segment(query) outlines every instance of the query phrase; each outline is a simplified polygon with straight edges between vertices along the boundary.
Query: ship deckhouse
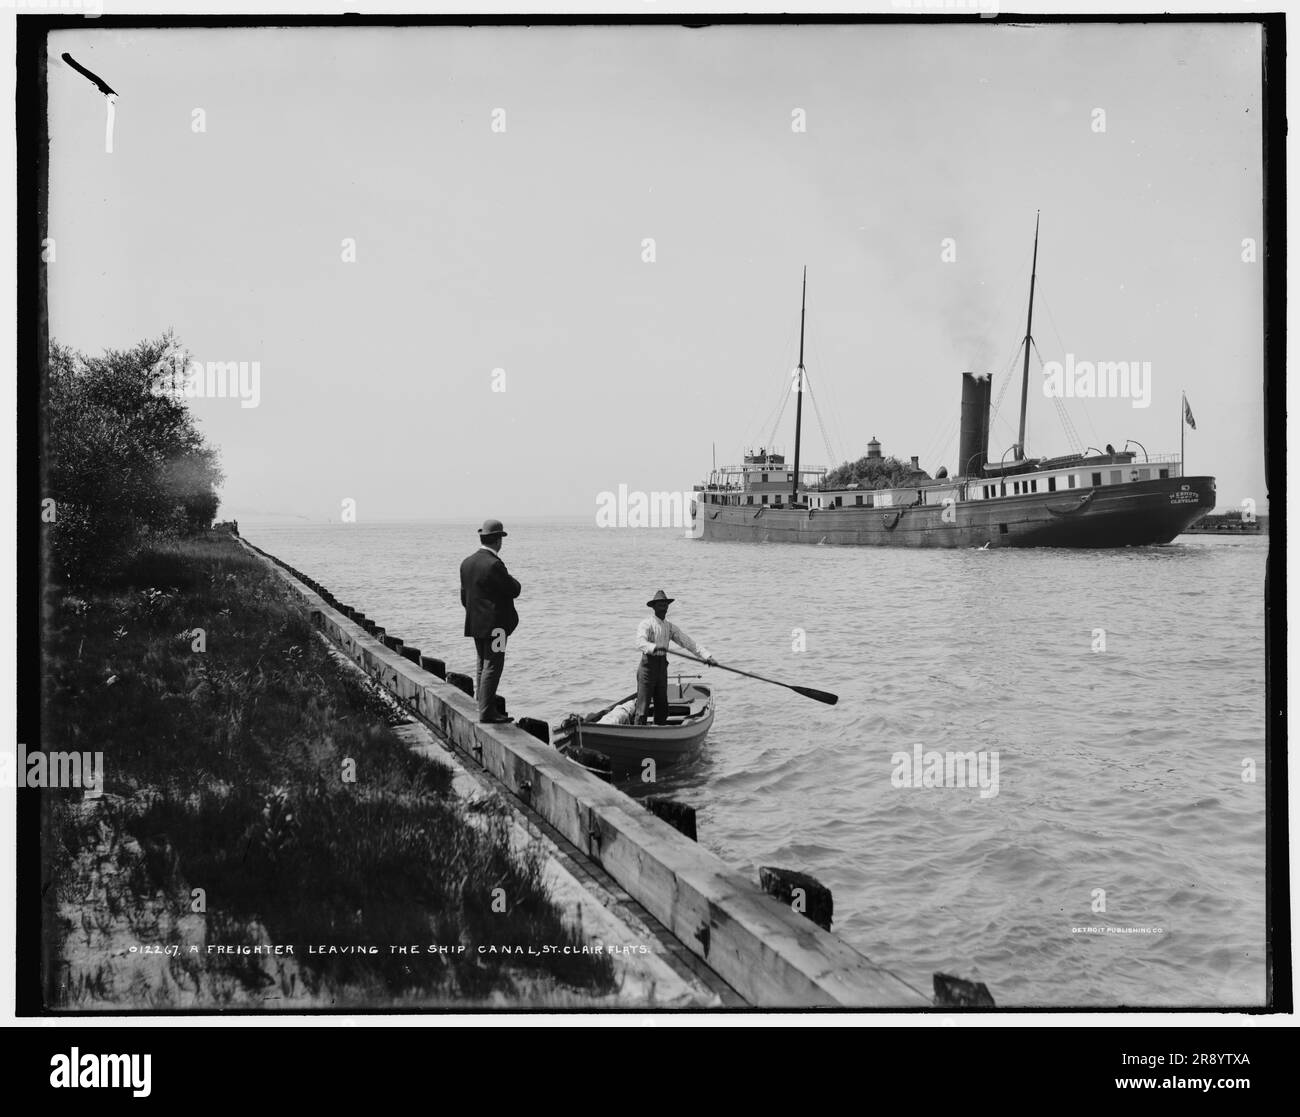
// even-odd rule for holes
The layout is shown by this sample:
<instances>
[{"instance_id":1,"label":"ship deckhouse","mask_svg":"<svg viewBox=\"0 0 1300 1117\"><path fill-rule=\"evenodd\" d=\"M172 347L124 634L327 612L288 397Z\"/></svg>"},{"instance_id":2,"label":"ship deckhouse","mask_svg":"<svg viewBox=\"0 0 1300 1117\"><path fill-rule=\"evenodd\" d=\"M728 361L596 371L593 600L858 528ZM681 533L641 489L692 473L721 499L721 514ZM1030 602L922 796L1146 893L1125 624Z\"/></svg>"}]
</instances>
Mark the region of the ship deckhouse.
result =
<instances>
[{"instance_id":1,"label":"ship deckhouse","mask_svg":"<svg viewBox=\"0 0 1300 1117\"><path fill-rule=\"evenodd\" d=\"M799 470L799 483L796 490L794 465L786 462L784 453L765 447L746 451L741 465L713 470L706 484L696 490L703 493L704 503L715 505L750 505L782 507L787 505L792 493L798 492L798 503L803 503L806 493L820 488L828 471L823 467L802 466Z\"/></svg>"}]
</instances>

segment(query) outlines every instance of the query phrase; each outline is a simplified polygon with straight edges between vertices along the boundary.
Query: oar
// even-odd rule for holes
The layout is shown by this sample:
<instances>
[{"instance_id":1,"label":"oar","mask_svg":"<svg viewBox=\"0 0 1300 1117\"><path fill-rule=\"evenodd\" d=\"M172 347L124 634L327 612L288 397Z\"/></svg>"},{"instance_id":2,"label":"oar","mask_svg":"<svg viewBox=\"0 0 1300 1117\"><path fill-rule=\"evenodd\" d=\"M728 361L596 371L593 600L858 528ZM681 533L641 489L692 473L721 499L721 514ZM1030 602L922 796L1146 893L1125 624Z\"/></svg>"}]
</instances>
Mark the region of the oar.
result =
<instances>
[{"instance_id":1,"label":"oar","mask_svg":"<svg viewBox=\"0 0 1300 1117\"><path fill-rule=\"evenodd\" d=\"M814 700L830 705L835 705L838 701L838 695L820 690L782 682L723 665L715 662L713 666L736 673L749 678L785 687ZM673 651L669 649L671 654L708 665L709 662L683 652Z\"/></svg>"}]
</instances>

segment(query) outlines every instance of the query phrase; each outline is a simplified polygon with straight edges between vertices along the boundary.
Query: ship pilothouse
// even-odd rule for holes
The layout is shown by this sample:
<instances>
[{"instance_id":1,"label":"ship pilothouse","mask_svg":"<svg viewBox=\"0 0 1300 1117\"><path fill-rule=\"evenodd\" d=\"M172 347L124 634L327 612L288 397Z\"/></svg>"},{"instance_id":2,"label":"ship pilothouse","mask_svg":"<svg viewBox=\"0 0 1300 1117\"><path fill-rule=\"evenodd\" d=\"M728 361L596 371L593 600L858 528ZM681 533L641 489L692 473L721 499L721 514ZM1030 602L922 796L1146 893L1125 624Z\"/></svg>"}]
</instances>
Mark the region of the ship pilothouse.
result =
<instances>
[{"instance_id":1,"label":"ship pilothouse","mask_svg":"<svg viewBox=\"0 0 1300 1117\"><path fill-rule=\"evenodd\" d=\"M808 494L821 488L827 472L826 467L800 467L799 485L795 486L794 464L787 464L784 453L765 447L746 451L741 465L714 469L705 485L697 487L697 493L703 496L704 503L712 505L738 505L780 508L806 505Z\"/></svg>"}]
</instances>

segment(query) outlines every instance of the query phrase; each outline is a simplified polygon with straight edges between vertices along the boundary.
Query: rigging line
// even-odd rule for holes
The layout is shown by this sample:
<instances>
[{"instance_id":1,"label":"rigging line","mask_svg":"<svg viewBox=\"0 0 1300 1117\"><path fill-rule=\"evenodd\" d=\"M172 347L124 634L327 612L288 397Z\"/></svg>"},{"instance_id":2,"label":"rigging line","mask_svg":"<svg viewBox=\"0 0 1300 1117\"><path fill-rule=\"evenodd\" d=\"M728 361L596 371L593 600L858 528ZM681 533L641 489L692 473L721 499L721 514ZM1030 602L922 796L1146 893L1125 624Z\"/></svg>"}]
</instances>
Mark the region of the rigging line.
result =
<instances>
[{"instance_id":1,"label":"rigging line","mask_svg":"<svg viewBox=\"0 0 1300 1117\"><path fill-rule=\"evenodd\" d=\"M926 449L926 456L920 460L923 466L935 461L948 449L954 434L960 426L960 406L957 411L941 429L941 433L932 438ZM938 464L946 464L944 461ZM940 428L936 428L937 433Z\"/></svg>"},{"instance_id":2,"label":"rigging line","mask_svg":"<svg viewBox=\"0 0 1300 1117\"><path fill-rule=\"evenodd\" d=\"M1066 352L1066 346L1055 319L1050 302L1039 280L1040 297L1042 304L1058 342L1059 349L1062 353ZM1099 437L1092 423L1091 416L1088 409L1084 408L1085 417L1093 436L1093 445L1099 444ZM1040 353L1039 360L1043 361Z\"/></svg>"},{"instance_id":3,"label":"rigging line","mask_svg":"<svg viewBox=\"0 0 1300 1117\"><path fill-rule=\"evenodd\" d=\"M954 436L959 434L961 411L959 406L956 412L941 428L936 427L934 436L926 447L925 454L920 460L921 465L934 475L939 465L947 465L946 461L940 460L951 447ZM956 452L952 457L956 458Z\"/></svg>"},{"instance_id":4,"label":"rigging line","mask_svg":"<svg viewBox=\"0 0 1300 1117\"><path fill-rule=\"evenodd\" d=\"M1100 437L1092 422L1090 409L1085 406L1081 406L1081 410L1092 433L1092 445L1101 445ZM1034 351L1039 360L1040 370L1045 371L1045 363L1037 346L1036 342L1034 342ZM1061 341L1058 332L1058 341L1063 351L1065 344ZM1048 308L1049 320L1051 316L1049 307ZM1083 440L1079 440L1081 448Z\"/></svg>"},{"instance_id":5,"label":"rigging line","mask_svg":"<svg viewBox=\"0 0 1300 1117\"><path fill-rule=\"evenodd\" d=\"M746 448L757 445L762 440L763 432L770 427L774 429L779 424L787 398L786 391L783 384L782 390L777 402L770 408L762 424L757 427L751 426L745 430L746 441Z\"/></svg>"},{"instance_id":6,"label":"rigging line","mask_svg":"<svg viewBox=\"0 0 1300 1117\"><path fill-rule=\"evenodd\" d=\"M788 386L783 388L781 405L776 420L773 424L765 445L768 450L771 450L775 443L776 432L780 425L785 410L788 405L790 396L794 394Z\"/></svg>"},{"instance_id":7,"label":"rigging line","mask_svg":"<svg viewBox=\"0 0 1300 1117\"><path fill-rule=\"evenodd\" d=\"M767 434L767 442L762 444L770 451L776 444L776 432L780 429L781 421L785 416L785 408L789 407L790 399L794 394L791 389L794 381L787 381L781 387L781 403L771 430ZM760 429L759 434L764 433Z\"/></svg>"},{"instance_id":8,"label":"rigging line","mask_svg":"<svg viewBox=\"0 0 1300 1117\"><path fill-rule=\"evenodd\" d=\"M746 430L747 446L752 447L758 445L762 440L763 432L771 428L770 434L765 445L770 446L781 421L791 393L787 381L782 377L780 390L777 402L768 412L763 424L756 430L752 427Z\"/></svg>"},{"instance_id":9,"label":"rigging line","mask_svg":"<svg viewBox=\"0 0 1300 1117\"><path fill-rule=\"evenodd\" d=\"M1018 440L1018 429L1014 426L1003 416L995 412L991 415L990 424L990 430L994 421L998 422L1011 440L1007 448L1014 445ZM993 447L991 445L990 450L991 459Z\"/></svg>"},{"instance_id":10,"label":"rigging line","mask_svg":"<svg viewBox=\"0 0 1300 1117\"><path fill-rule=\"evenodd\" d=\"M812 327L808 334L809 349L813 351L816 367L824 369L830 366L823 359L818 339L820 332L820 316L815 312L810 315ZM839 427L837 417L840 410L836 405L835 394L831 378L828 378L827 396L831 422L830 426L834 429L836 440L841 447L848 444L848 440L844 437L843 429ZM831 467L832 463L828 461L827 466ZM829 429L826 436L829 438Z\"/></svg>"},{"instance_id":11,"label":"rigging line","mask_svg":"<svg viewBox=\"0 0 1300 1117\"><path fill-rule=\"evenodd\" d=\"M835 464L831 441L826 422L821 413L816 397L812 378L805 367L804 384L828 457L826 468L833 468ZM813 348L810 337L809 350ZM820 353L816 353L815 357L820 358ZM818 359L818 367L823 367L820 362Z\"/></svg>"},{"instance_id":12,"label":"rigging line","mask_svg":"<svg viewBox=\"0 0 1300 1117\"><path fill-rule=\"evenodd\" d=\"M831 446L830 438L820 412L816 399L809 385L809 397L827 455L826 464L828 469L833 467L835 456Z\"/></svg>"},{"instance_id":13,"label":"rigging line","mask_svg":"<svg viewBox=\"0 0 1300 1117\"><path fill-rule=\"evenodd\" d=\"M958 458L960 451L960 407L949 428L949 433L945 443L940 448L940 453L945 460L939 461L938 465L947 465L948 455L947 451L951 451L951 459L954 464L949 470L950 476L954 475L954 471L958 469Z\"/></svg>"},{"instance_id":14,"label":"rigging line","mask_svg":"<svg viewBox=\"0 0 1300 1117\"><path fill-rule=\"evenodd\" d=\"M1040 301L1047 314L1048 319L1057 338L1059 347L1063 353L1065 350L1065 344L1055 320L1050 304L1047 300L1044 288L1040 277L1037 284Z\"/></svg>"},{"instance_id":15,"label":"rigging line","mask_svg":"<svg viewBox=\"0 0 1300 1117\"><path fill-rule=\"evenodd\" d=\"M1073 450L1077 452L1080 448L1078 434L1070 417L1062 402L1058 400L1058 410L1064 430Z\"/></svg>"},{"instance_id":16,"label":"rigging line","mask_svg":"<svg viewBox=\"0 0 1300 1117\"><path fill-rule=\"evenodd\" d=\"M1056 413L1072 452L1077 453L1081 452L1081 444L1060 398L1053 395L1052 399Z\"/></svg>"},{"instance_id":17,"label":"rigging line","mask_svg":"<svg viewBox=\"0 0 1300 1117\"><path fill-rule=\"evenodd\" d=\"M783 383L780 408L768 434L765 446L769 452L777 445L776 441L779 428L783 419L785 410L795 393L794 388L796 382L794 374L798 367L793 361L795 328L792 324L787 333L787 343L783 353ZM786 445L781 443L783 453Z\"/></svg>"},{"instance_id":18,"label":"rigging line","mask_svg":"<svg viewBox=\"0 0 1300 1117\"><path fill-rule=\"evenodd\" d=\"M957 462L960 449L960 407L947 428L947 434L936 451L937 464L946 466L950 451L952 460L954 464L950 471L950 476L958 467ZM941 457L945 460L937 460Z\"/></svg>"},{"instance_id":19,"label":"rigging line","mask_svg":"<svg viewBox=\"0 0 1300 1117\"><path fill-rule=\"evenodd\" d=\"M831 445L831 439L822 418L813 389L811 378L805 375L805 386L812 404L815 417L824 442L828 457L825 468L834 468L836 455Z\"/></svg>"},{"instance_id":20,"label":"rigging line","mask_svg":"<svg viewBox=\"0 0 1300 1117\"><path fill-rule=\"evenodd\" d=\"M1062 407L1061 409L1063 422L1067 430L1067 437L1070 442L1072 451L1077 454L1082 454L1083 444L1067 411Z\"/></svg>"},{"instance_id":21,"label":"rigging line","mask_svg":"<svg viewBox=\"0 0 1300 1117\"><path fill-rule=\"evenodd\" d=\"M991 420L999 416L1001 406L1008 387L1013 379L1012 371L1017 361L1024 343L1023 338L1018 343L1015 350L1003 369L1001 377L1002 383L998 396L991 413Z\"/></svg>"},{"instance_id":22,"label":"rigging line","mask_svg":"<svg viewBox=\"0 0 1300 1117\"><path fill-rule=\"evenodd\" d=\"M1053 395L1052 398L1056 414L1072 450L1077 453L1082 451L1082 443L1065 407L1064 402L1059 396ZM1045 372L1045 363L1036 342L1031 339L1033 352L1038 361L1040 371Z\"/></svg>"},{"instance_id":23,"label":"rigging line","mask_svg":"<svg viewBox=\"0 0 1300 1117\"><path fill-rule=\"evenodd\" d=\"M826 447L826 453L832 456L831 451L831 440L827 437L826 426L822 420L822 408L816 406L816 396L813 390L813 378L805 372L803 376L803 388L809 396L809 402L813 408L813 416L816 421L816 426L822 435L822 441Z\"/></svg>"}]
</instances>

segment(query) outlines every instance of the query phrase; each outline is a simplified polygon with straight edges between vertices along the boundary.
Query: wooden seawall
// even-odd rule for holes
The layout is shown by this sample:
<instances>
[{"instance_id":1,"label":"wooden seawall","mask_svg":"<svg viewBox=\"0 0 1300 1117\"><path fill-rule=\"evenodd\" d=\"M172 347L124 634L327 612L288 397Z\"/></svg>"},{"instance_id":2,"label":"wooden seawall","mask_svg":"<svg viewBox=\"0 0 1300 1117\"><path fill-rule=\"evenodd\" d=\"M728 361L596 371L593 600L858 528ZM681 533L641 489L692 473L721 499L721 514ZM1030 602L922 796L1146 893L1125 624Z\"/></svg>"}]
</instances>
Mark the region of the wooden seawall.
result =
<instances>
[{"instance_id":1,"label":"wooden seawall","mask_svg":"<svg viewBox=\"0 0 1300 1117\"><path fill-rule=\"evenodd\" d=\"M285 581L323 635L471 762L487 770L577 849L599 865L668 930L750 1005L761 1007L881 1008L926 1009L934 1003L913 986L759 889L716 857L629 798L513 724L480 725L475 700L373 635L264 552L240 540Z\"/></svg>"}]
</instances>

